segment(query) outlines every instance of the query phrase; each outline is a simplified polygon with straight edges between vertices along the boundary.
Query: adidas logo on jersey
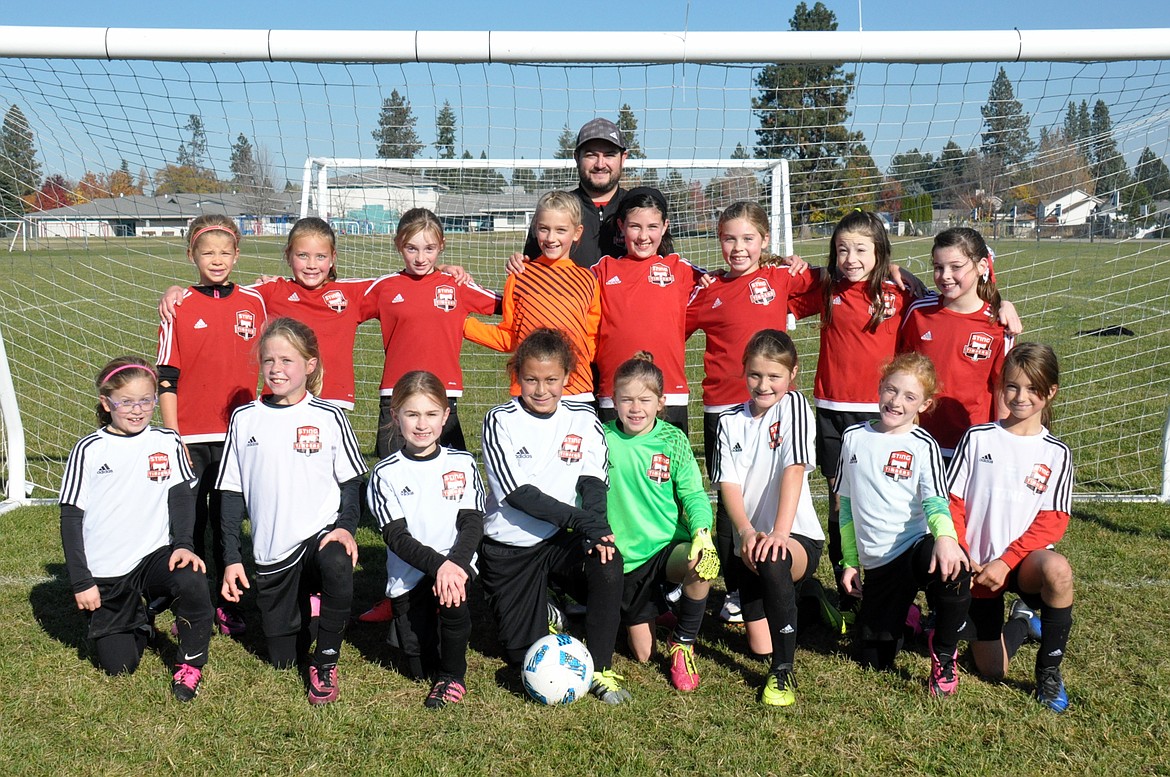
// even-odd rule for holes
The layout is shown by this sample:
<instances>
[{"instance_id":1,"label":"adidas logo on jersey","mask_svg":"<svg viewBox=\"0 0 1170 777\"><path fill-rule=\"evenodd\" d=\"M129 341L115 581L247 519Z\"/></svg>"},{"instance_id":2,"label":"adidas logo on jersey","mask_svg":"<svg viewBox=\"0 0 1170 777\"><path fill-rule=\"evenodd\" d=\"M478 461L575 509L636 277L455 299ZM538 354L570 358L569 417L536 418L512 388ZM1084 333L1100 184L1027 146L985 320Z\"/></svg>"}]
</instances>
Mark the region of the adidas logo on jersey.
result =
<instances>
[{"instance_id":1,"label":"adidas logo on jersey","mask_svg":"<svg viewBox=\"0 0 1170 777\"><path fill-rule=\"evenodd\" d=\"M287 299L287 301L292 302L299 302L300 300L298 294L294 291Z\"/></svg>"},{"instance_id":2,"label":"adidas logo on jersey","mask_svg":"<svg viewBox=\"0 0 1170 777\"><path fill-rule=\"evenodd\" d=\"M249 438L246 444L246 447L258 447L258 442L254 436Z\"/></svg>"},{"instance_id":3,"label":"adidas logo on jersey","mask_svg":"<svg viewBox=\"0 0 1170 777\"><path fill-rule=\"evenodd\" d=\"M107 464L103 464L97 471L97 475L113 474L112 468Z\"/></svg>"},{"instance_id":4,"label":"adidas logo on jersey","mask_svg":"<svg viewBox=\"0 0 1170 777\"><path fill-rule=\"evenodd\" d=\"M735 443L731 449L732 453L738 453L742 452L742 448L740 444L739 443Z\"/></svg>"},{"instance_id":5,"label":"adidas logo on jersey","mask_svg":"<svg viewBox=\"0 0 1170 777\"><path fill-rule=\"evenodd\" d=\"M401 303L405 301L401 294L396 294L396 296L392 299L391 304Z\"/></svg>"},{"instance_id":6,"label":"adidas logo on jersey","mask_svg":"<svg viewBox=\"0 0 1170 777\"><path fill-rule=\"evenodd\" d=\"M208 327L208 325L201 317L193 326L194 329L204 329Z\"/></svg>"},{"instance_id":7,"label":"adidas logo on jersey","mask_svg":"<svg viewBox=\"0 0 1170 777\"><path fill-rule=\"evenodd\" d=\"M932 331L928 331L922 335L921 338L922 341L932 341Z\"/></svg>"},{"instance_id":8,"label":"adidas logo on jersey","mask_svg":"<svg viewBox=\"0 0 1170 777\"><path fill-rule=\"evenodd\" d=\"M857 458L855 454L852 454L848 464L857 464L858 462Z\"/></svg>"},{"instance_id":9,"label":"adidas logo on jersey","mask_svg":"<svg viewBox=\"0 0 1170 777\"><path fill-rule=\"evenodd\" d=\"M532 457L530 453L525 446L517 451L516 454L517 459L531 459Z\"/></svg>"},{"instance_id":10,"label":"adidas logo on jersey","mask_svg":"<svg viewBox=\"0 0 1170 777\"><path fill-rule=\"evenodd\" d=\"M723 304L721 299L717 298L713 303L710 309L714 309L719 307Z\"/></svg>"},{"instance_id":11,"label":"adidas logo on jersey","mask_svg":"<svg viewBox=\"0 0 1170 777\"><path fill-rule=\"evenodd\" d=\"M994 463L993 459L990 453L986 453L980 458L980 462L985 463Z\"/></svg>"},{"instance_id":12,"label":"adidas logo on jersey","mask_svg":"<svg viewBox=\"0 0 1170 777\"><path fill-rule=\"evenodd\" d=\"M621 284L621 280L618 276L614 276L606 281L606 285L617 285Z\"/></svg>"},{"instance_id":13,"label":"adidas logo on jersey","mask_svg":"<svg viewBox=\"0 0 1170 777\"><path fill-rule=\"evenodd\" d=\"M831 303L833 305L839 305L843 304L842 300L840 296L834 296Z\"/></svg>"},{"instance_id":14,"label":"adidas logo on jersey","mask_svg":"<svg viewBox=\"0 0 1170 777\"><path fill-rule=\"evenodd\" d=\"M405 486L400 492L400 496L412 496L413 492L409 486Z\"/></svg>"}]
</instances>

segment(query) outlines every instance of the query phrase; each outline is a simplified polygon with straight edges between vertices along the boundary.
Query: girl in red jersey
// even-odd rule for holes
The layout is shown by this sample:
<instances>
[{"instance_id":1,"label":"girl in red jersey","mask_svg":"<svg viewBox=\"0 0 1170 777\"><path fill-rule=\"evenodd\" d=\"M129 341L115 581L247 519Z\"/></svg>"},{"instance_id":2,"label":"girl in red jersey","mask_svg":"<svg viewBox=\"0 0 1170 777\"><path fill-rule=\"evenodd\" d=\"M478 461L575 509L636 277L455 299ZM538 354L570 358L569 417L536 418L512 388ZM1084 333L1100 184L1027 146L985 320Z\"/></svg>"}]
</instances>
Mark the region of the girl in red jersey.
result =
<instances>
[{"instance_id":1,"label":"girl in red jersey","mask_svg":"<svg viewBox=\"0 0 1170 777\"><path fill-rule=\"evenodd\" d=\"M638 187L628 191L615 216L628 253L620 258L605 256L592 268L601 286L601 320L596 358L600 381L599 392L602 421L616 419L613 403L613 376L617 368L637 352L645 350L654 353L665 378L666 420L686 432L688 428L687 415L688 387L685 373L686 305L694 286L705 274L673 251L666 199L659 190L649 187Z\"/></svg>"},{"instance_id":2,"label":"girl in red jersey","mask_svg":"<svg viewBox=\"0 0 1170 777\"><path fill-rule=\"evenodd\" d=\"M1063 713L1069 704L1060 671L1072 623L1073 575L1067 559L1052 547L1062 539L1069 522L1073 470L1069 448L1049 432L1051 405L1058 391L1059 369L1054 351L1044 344L1020 343L1007 354L997 397L1007 411L1002 421L974 426L960 440L949 473L950 506L958 536L972 559L974 576L969 618L977 634L970 648L979 673L998 680L1006 673L1009 660L1029 637L1040 642L1035 667L1035 699L1056 713ZM1004 592L1018 592L1022 598L1013 605L1010 619L1004 624Z\"/></svg>"},{"instance_id":3,"label":"girl in red jersey","mask_svg":"<svg viewBox=\"0 0 1170 777\"><path fill-rule=\"evenodd\" d=\"M898 352L916 351L930 357L942 382L933 411L923 417L922 424L937 440L944 456L949 460L962 434L971 426L995 420L1001 416L995 400L996 389L1005 356L1013 340L998 319L1002 303L992 271L992 255L982 236L973 229L960 227L946 230L935 237L932 252L933 276L939 293L913 303L907 312L898 335Z\"/></svg>"},{"instance_id":4,"label":"girl in red jersey","mask_svg":"<svg viewBox=\"0 0 1170 777\"><path fill-rule=\"evenodd\" d=\"M239 232L233 220L220 214L196 217L188 229L188 256L198 271L200 283L183 291L184 304L171 320L160 324L158 356L159 400L163 426L180 433L194 474L199 480L195 511L194 552L201 558L215 559L208 576L217 579L224 569L220 512L221 494L213 488L218 472L232 410L255 399L259 368L252 352L253 342L267 318L263 299L253 290L231 283L230 275L239 256ZM221 598L215 613L216 625L223 634L238 635L245 631L245 624L235 607ZM210 548L204 538L209 528L211 532Z\"/></svg>"},{"instance_id":5,"label":"girl in red jersey","mask_svg":"<svg viewBox=\"0 0 1170 777\"><path fill-rule=\"evenodd\" d=\"M449 274L448 270L462 272L461 267L448 268L437 264L445 247L444 231L437 216L425 208L413 208L402 215L397 228L395 245L404 262L404 270L376 279L364 293L362 320L377 318L381 326L385 358L380 387L380 402L376 452L381 459L402 448L404 438L392 418L391 404L395 382L411 370L425 370L437 376L445 387L449 411L440 442L444 446L464 450L466 445L457 410L457 402L463 391L463 378L459 361L465 321L469 313L490 314L498 310L500 299L495 293Z\"/></svg>"}]
</instances>

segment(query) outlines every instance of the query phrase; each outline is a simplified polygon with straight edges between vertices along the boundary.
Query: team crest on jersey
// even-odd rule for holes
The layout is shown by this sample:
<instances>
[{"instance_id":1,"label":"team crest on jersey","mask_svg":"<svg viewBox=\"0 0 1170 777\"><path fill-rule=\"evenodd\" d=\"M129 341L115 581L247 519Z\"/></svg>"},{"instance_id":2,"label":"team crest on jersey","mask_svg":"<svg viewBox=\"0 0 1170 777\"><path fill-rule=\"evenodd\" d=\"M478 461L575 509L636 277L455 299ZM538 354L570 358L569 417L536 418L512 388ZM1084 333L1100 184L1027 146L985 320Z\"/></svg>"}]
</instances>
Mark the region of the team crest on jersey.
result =
<instances>
[{"instance_id":1,"label":"team crest on jersey","mask_svg":"<svg viewBox=\"0 0 1170 777\"><path fill-rule=\"evenodd\" d=\"M147 477L154 482L162 482L168 480L171 475L171 471L170 460L168 454L161 452L156 452L148 456L148 468Z\"/></svg>"},{"instance_id":2,"label":"team crest on jersey","mask_svg":"<svg viewBox=\"0 0 1170 777\"><path fill-rule=\"evenodd\" d=\"M752 304L763 305L768 305L775 299L776 294L766 279L762 278L755 278L749 284L749 299Z\"/></svg>"},{"instance_id":3,"label":"team crest on jersey","mask_svg":"<svg viewBox=\"0 0 1170 777\"><path fill-rule=\"evenodd\" d=\"M443 474L442 478L443 482L443 489L441 493L442 497L447 500L456 501L462 498L465 492L466 484L466 473L459 471L451 471Z\"/></svg>"},{"instance_id":4,"label":"team crest on jersey","mask_svg":"<svg viewBox=\"0 0 1170 777\"><path fill-rule=\"evenodd\" d=\"M780 434L780 422L775 422L769 426L769 449L775 449L781 445L784 440Z\"/></svg>"},{"instance_id":5,"label":"team crest on jersey","mask_svg":"<svg viewBox=\"0 0 1170 777\"><path fill-rule=\"evenodd\" d=\"M895 481L909 479L913 473L913 454L907 451L895 451L890 454L887 464L883 468L883 473L888 477Z\"/></svg>"},{"instance_id":6,"label":"team crest on jersey","mask_svg":"<svg viewBox=\"0 0 1170 777\"><path fill-rule=\"evenodd\" d=\"M1032 491L1037 494L1044 494L1047 490L1052 471L1050 467L1044 464L1034 464L1030 475L1025 478L1025 485Z\"/></svg>"},{"instance_id":7,"label":"team crest on jersey","mask_svg":"<svg viewBox=\"0 0 1170 777\"><path fill-rule=\"evenodd\" d=\"M675 279L670 267L663 263L655 263L650 266L648 277L648 282L661 287L665 287L672 284Z\"/></svg>"},{"instance_id":8,"label":"team crest on jersey","mask_svg":"<svg viewBox=\"0 0 1170 777\"><path fill-rule=\"evenodd\" d=\"M348 306L348 301L343 291L339 289L333 289L326 292L322 298L329 308L338 313L344 312Z\"/></svg>"},{"instance_id":9,"label":"team crest on jersey","mask_svg":"<svg viewBox=\"0 0 1170 777\"><path fill-rule=\"evenodd\" d=\"M247 310L240 310L236 312L235 319L234 333L246 341L252 339L256 336L256 321L254 312Z\"/></svg>"},{"instance_id":10,"label":"team crest on jersey","mask_svg":"<svg viewBox=\"0 0 1170 777\"><path fill-rule=\"evenodd\" d=\"M882 301L882 311L881 316L883 320L893 317L897 311L898 295L892 291L883 291L881 295ZM874 305L871 303L868 309L871 316L874 314Z\"/></svg>"},{"instance_id":11,"label":"team crest on jersey","mask_svg":"<svg viewBox=\"0 0 1170 777\"><path fill-rule=\"evenodd\" d=\"M971 334L968 341L962 350L962 354L973 361L977 362L991 358L994 339L990 334L980 332L976 332Z\"/></svg>"},{"instance_id":12,"label":"team crest on jersey","mask_svg":"<svg viewBox=\"0 0 1170 777\"><path fill-rule=\"evenodd\" d=\"M559 458L567 464L571 464L580 460L581 458L582 436L571 434L565 436L562 442L559 453Z\"/></svg>"},{"instance_id":13,"label":"team crest on jersey","mask_svg":"<svg viewBox=\"0 0 1170 777\"><path fill-rule=\"evenodd\" d=\"M295 451L309 456L321 450L320 431L318 427L312 426L302 426L297 428L296 433L296 440L293 445Z\"/></svg>"},{"instance_id":14,"label":"team crest on jersey","mask_svg":"<svg viewBox=\"0 0 1170 777\"><path fill-rule=\"evenodd\" d=\"M660 484L670 481L670 458L664 454L659 453L652 456L650 466L647 475L653 481Z\"/></svg>"},{"instance_id":15,"label":"team crest on jersey","mask_svg":"<svg viewBox=\"0 0 1170 777\"><path fill-rule=\"evenodd\" d=\"M449 285L443 285L436 287L433 305L447 313L457 306L455 288Z\"/></svg>"}]
</instances>

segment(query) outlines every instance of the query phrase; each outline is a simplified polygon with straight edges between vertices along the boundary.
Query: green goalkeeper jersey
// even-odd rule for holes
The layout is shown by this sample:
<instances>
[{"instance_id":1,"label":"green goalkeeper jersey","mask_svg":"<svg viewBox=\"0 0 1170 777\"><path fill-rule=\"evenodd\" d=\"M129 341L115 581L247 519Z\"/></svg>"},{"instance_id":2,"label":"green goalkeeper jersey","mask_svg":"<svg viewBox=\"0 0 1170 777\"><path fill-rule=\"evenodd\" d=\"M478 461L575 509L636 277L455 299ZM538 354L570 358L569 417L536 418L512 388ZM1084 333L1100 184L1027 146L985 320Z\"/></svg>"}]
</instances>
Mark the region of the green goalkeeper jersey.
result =
<instances>
[{"instance_id":1,"label":"green goalkeeper jersey","mask_svg":"<svg viewBox=\"0 0 1170 777\"><path fill-rule=\"evenodd\" d=\"M702 481L702 476L686 435L674 426L658 418L651 432L633 437L620 430L617 419L606 423L604 429L609 452L608 520L624 562L624 573L632 572L670 544L690 540L699 529L711 529L713 522L711 504Z\"/></svg>"}]
</instances>

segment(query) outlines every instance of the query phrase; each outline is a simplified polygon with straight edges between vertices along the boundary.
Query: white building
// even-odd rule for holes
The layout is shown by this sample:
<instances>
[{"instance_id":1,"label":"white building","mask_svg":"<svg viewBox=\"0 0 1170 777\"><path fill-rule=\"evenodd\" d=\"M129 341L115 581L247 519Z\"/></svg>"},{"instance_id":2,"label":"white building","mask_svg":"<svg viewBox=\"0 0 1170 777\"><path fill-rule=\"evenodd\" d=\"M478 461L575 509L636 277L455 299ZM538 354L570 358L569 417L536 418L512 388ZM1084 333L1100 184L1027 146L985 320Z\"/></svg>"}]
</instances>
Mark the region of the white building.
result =
<instances>
[{"instance_id":1,"label":"white building","mask_svg":"<svg viewBox=\"0 0 1170 777\"><path fill-rule=\"evenodd\" d=\"M1038 207L1037 220L1039 224L1053 226L1077 226L1087 224L1093 214L1104 210L1107 204L1106 200L1087 193L1080 189L1073 189L1052 200L1041 202Z\"/></svg>"}]
</instances>

